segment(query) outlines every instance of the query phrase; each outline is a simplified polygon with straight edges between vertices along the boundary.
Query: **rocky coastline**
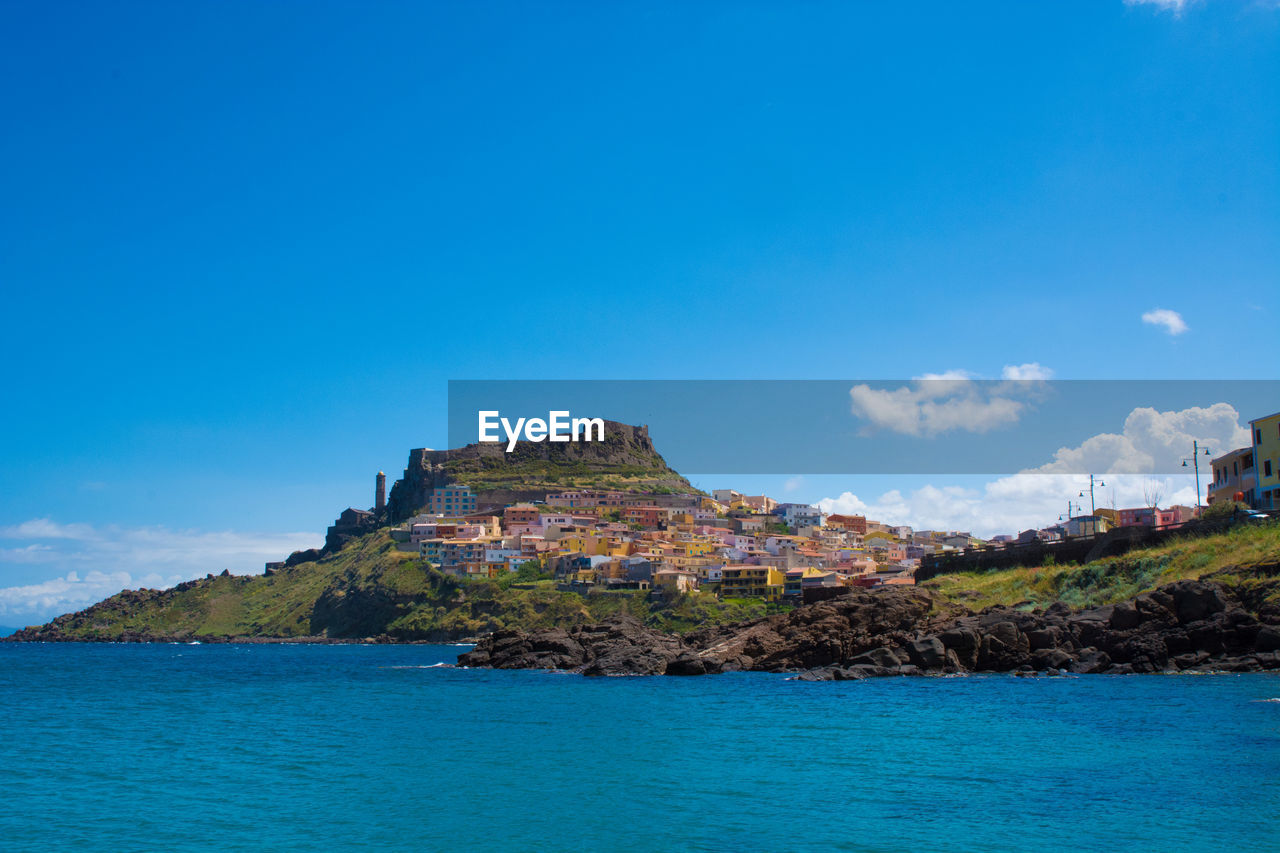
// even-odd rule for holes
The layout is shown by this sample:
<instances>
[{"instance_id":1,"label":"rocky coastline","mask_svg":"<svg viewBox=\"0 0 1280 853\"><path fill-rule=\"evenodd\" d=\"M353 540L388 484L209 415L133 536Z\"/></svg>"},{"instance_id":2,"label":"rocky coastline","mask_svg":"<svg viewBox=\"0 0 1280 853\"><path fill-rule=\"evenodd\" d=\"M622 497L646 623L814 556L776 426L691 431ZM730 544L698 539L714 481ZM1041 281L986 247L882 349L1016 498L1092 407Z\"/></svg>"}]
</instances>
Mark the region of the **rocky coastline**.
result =
<instances>
[{"instance_id":1,"label":"rocky coastline","mask_svg":"<svg viewBox=\"0 0 1280 853\"><path fill-rule=\"evenodd\" d=\"M493 633L459 658L459 665L474 667L563 670L589 675L699 675L738 671L796 673L802 680L852 680L872 677L962 674L966 673L1123 674L1174 672L1245 672L1280 669L1280 607L1267 599L1275 590L1274 579L1252 587L1231 587L1209 580L1175 582L1114 605L1074 611L1060 602L1040 611L995 606L973 614L920 588L898 587L859 591L782 614L739 624L703 629L681 636L656 631L625 615L595 625L530 632L511 630Z\"/></svg>"}]
</instances>

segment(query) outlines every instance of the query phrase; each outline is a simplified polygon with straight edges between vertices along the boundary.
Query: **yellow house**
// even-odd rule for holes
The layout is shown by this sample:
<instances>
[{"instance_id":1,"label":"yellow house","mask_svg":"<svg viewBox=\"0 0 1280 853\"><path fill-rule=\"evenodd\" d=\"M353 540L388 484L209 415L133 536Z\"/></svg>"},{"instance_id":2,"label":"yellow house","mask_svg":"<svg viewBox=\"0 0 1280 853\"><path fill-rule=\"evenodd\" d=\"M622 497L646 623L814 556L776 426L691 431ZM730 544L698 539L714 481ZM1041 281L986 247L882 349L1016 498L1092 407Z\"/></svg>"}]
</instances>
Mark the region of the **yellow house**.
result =
<instances>
[{"instance_id":1,"label":"yellow house","mask_svg":"<svg viewBox=\"0 0 1280 853\"><path fill-rule=\"evenodd\" d=\"M607 556L616 557L622 557L629 556L635 549L631 542L612 536L607 538L604 552Z\"/></svg>"},{"instance_id":2,"label":"yellow house","mask_svg":"<svg viewBox=\"0 0 1280 853\"><path fill-rule=\"evenodd\" d=\"M721 597L757 597L772 601L780 599L784 589L785 577L783 572L771 566L753 565L728 565L723 568L720 591Z\"/></svg>"},{"instance_id":3,"label":"yellow house","mask_svg":"<svg viewBox=\"0 0 1280 853\"><path fill-rule=\"evenodd\" d=\"M1280 412L1250 422L1253 435L1254 466L1256 474L1256 507L1260 509L1280 509Z\"/></svg>"},{"instance_id":4,"label":"yellow house","mask_svg":"<svg viewBox=\"0 0 1280 853\"><path fill-rule=\"evenodd\" d=\"M563 537L559 540L561 549L573 552L577 552L587 555L609 555L608 540L593 536L572 535Z\"/></svg>"}]
</instances>

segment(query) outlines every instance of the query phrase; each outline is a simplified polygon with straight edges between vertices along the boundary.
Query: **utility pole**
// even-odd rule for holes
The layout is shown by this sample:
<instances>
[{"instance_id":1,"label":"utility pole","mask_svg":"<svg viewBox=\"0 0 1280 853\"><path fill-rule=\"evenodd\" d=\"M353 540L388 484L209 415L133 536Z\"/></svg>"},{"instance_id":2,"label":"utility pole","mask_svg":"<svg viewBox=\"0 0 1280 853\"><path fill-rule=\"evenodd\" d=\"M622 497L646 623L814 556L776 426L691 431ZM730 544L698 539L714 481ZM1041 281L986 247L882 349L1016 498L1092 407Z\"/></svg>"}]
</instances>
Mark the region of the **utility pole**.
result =
<instances>
[{"instance_id":1,"label":"utility pole","mask_svg":"<svg viewBox=\"0 0 1280 853\"><path fill-rule=\"evenodd\" d=\"M1201 449L1198 444L1198 440L1193 440L1193 453L1191 459L1195 474L1196 496L1196 511L1198 516L1201 505L1200 486L1200 481L1198 467L1198 459ZM1203 448L1203 454L1207 456L1211 453L1208 448ZM1184 459L1182 463L1182 467L1188 467L1188 460Z\"/></svg>"},{"instance_id":2,"label":"utility pole","mask_svg":"<svg viewBox=\"0 0 1280 853\"><path fill-rule=\"evenodd\" d=\"M1089 473L1089 495L1091 502L1091 515L1096 515L1096 507L1094 491L1095 487L1104 487L1107 485L1100 479L1095 479L1095 475ZM1082 490L1079 494L1081 498L1085 495Z\"/></svg>"},{"instance_id":3,"label":"utility pole","mask_svg":"<svg viewBox=\"0 0 1280 853\"><path fill-rule=\"evenodd\" d=\"M1073 516L1073 507L1078 514L1082 509L1081 505L1069 499L1068 502L1067 512L1065 516L1060 516L1059 520L1062 521L1064 520L1068 523L1067 534L1064 538L1069 538L1069 523Z\"/></svg>"}]
</instances>

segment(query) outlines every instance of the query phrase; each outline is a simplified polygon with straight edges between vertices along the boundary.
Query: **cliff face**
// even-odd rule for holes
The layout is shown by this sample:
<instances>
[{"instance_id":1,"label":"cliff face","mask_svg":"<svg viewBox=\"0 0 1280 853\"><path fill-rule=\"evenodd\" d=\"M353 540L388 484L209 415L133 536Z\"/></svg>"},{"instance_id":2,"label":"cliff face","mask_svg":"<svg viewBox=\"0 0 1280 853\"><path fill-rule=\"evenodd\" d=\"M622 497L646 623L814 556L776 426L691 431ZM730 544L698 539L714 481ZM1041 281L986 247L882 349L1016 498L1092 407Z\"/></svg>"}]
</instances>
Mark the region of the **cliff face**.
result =
<instances>
[{"instance_id":1,"label":"cliff face","mask_svg":"<svg viewBox=\"0 0 1280 853\"><path fill-rule=\"evenodd\" d=\"M452 450L412 449L402 478L393 485L388 501L388 521L395 523L410 517L424 507L433 488L456 483L467 483L477 492L479 508L498 507L523 500L543 499L549 493L577 487L634 490L666 489L693 491L687 480L669 467L654 446L647 427L606 421L604 442L521 442L508 454L504 444L471 444Z\"/></svg>"}]
</instances>

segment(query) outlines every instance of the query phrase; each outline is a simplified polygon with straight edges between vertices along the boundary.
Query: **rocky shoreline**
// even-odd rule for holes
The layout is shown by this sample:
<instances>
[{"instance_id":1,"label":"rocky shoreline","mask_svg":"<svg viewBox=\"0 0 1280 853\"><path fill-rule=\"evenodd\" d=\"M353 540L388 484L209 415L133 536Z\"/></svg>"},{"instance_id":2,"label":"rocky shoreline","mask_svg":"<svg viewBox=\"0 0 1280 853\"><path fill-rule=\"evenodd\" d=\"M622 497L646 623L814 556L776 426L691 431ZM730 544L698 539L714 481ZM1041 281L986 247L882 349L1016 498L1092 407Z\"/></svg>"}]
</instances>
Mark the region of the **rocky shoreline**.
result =
<instances>
[{"instance_id":1,"label":"rocky shoreline","mask_svg":"<svg viewBox=\"0 0 1280 853\"><path fill-rule=\"evenodd\" d=\"M553 669L595 675L698 675L737 671L791 672L806 680L850 680L870 677L975 673L1072 673L1245 672L1280 669L1280 606L1266 600L1276 583L1247 588L1200 580L1173 583L1115 605L1075 611L1060 602L1040 611L995 606L973 614L920 588L898 587L859 591L782 614L735 625L703 629L681 636L658 632L625 615L591 626L530 632L503 630L481 640L472 651L459 656L459 665L511 669Z\"/></svg>"}]
</instances>

